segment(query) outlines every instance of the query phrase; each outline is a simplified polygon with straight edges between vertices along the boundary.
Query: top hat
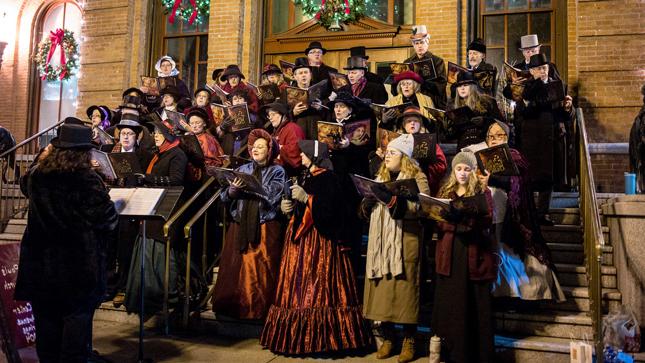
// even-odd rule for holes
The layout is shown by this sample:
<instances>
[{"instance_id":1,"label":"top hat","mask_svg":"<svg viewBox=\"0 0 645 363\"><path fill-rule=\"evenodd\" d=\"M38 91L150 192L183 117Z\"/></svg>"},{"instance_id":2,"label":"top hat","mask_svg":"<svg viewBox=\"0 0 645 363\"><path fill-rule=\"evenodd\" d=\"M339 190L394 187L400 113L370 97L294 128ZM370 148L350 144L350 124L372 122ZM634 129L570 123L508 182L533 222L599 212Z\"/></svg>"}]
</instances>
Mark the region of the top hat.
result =
<instances>
[{"instance_id":1,"label":"top hat","mask_svg":"<svg viewBox=\"0 0 645 363\"><path fill-rule=\"evenodd\" d=\"M70 123L66 120L59 128L58 136L51 140L51 143L54 147L62 149L89 149L95 146L91 141L92 139L92 131L90 127L74 123Z\"/></svg>"},{"instance_id":2,"label":"top hat","mask_svg":"<svg viewBox=\"0 0 645 363\"><path fill-rule=\"evenodd\" d=\"M368 69L365 59L359 56L352 56L348 58L347 59L347 67L342 68L345 70L361 69L366 70Z\"/></svg>"},{"instance_id":3,"label":"top hat","mask_svg":"<svg viewBox=\"0 0 645 363\"><path fill-rule=\"evenodd\" d=\"M541 66L549 63L548 62L546 55L542 53L538 53L531 56L528 64L528 68L532 68Z\"/></svg>"},{"instance_id":4,"label":"top hat","mask_svg":"<svg viewBox=\"0 0 645 363\"><path fill-rule=\"evenodd\" d=\"M138 135L142 130L142 126L138 121L139 119L137 114L127 114L123 114L121 119L119 123L115 126L119 131L124 128L128 128L134 131Z\"/></svg>"},{"instance_id":5,"label":"top hat","mask_svg":"<svg viewBox=\"0 0 645 363\"><path fill-rule=\"evenodd\" d=\"M353 57L357 56L363 58L364 60L368 60L369 58L370 57L366 55L366 47L362 46L358 46L354 47L351 47L350 50L350 56Z\"/></svg>"},{"instance_id":6,"label":"top hat","mask_svg":"<svg viewBox=\"0 0 645 363\"><path fill-rule=\"evenodd\" d=\"M293 72L295 73L297 69L302 68L309 68L310 70L309 61L307 57L298 57L300 58L296 58L294 62Z\"/></svg>"},{"instance_id":7,"label":"top hat","mask_svg":"<svg viewBox=\"0 0 645 363\"><path fill-rule=\"evenodd\" d=\"M238 65L234 64L231 65L228 65L221 76L220 75L220 80L223 82L227 80L229 76L231 76L235 75L242 79L246 79L240 70Z\"/></svg>"},{"instance_id":8,"label":"top hat","mask_svg":"<svg viewBox=\"0 0 645 363\"><path fill-rule=\"evenodd\" d=\"M458 72L456 83L455 81L454 87L458 87L467 84L477 84L477 82L474 76L474 73L469 71Z\"/></svg>"},{"instance_id":9,"label":"top hat","mask_svg":"<svg viewBox=\"0 0 645 363\"><path fill-rule=\"evenodd\" d=\"M468 46L466 51L471 50L477 51L481 53L486 53L486 45L483 39L479 38L475 38Z\"/></svg>"},{"instance_id":10,"label":"top hat","mask_svg":"<svg viewBox=\"0 0 645 363\"><path fill-rule=\"evenodd\" d=\"M427 29L425 25L414 25L412 29L412 34L410 37L411 40L419 40L427 38L429 36L428 33Z\"/></svg>"},{"instance_id":11,"label":"top hat","mask_svg":"<svg viewBox=\"0 0 645 363\"><path fill-rule=\"evenodd\" d=\"M326 49L322 47L322 44L318 41L311 41L309 45L305 50L304 53L307 54L312 50L315 49L321 49L324 55L327 51Z\"/></svg>"},{"instance_id":12,"label":"top hat","mask_svg":"<svg viewBox=\"0 0 645 363\"><path fill-rule=\"evenodd\" d=\"M350 92L341 91L334 100L328 102L326 106L333 110L336 103L343 103L349 107L355 112L357 108L365 104L358 98L349 93Z\"/></svg>"},{"instance_id":13,"label":"top hat","mask_svg":"<svg viewBox=\"0 0 645 363\"><path fill-rule=\"evenodd\" d=\"M528 34L530 35L525 35L520 38L520 48L518 49L523 50L533 48L541 45L538 40L538 36L535 34Z\"/></svg>"},{"instance_id":14,"label":"top hat","mask_svg":"<svg viewBox=\"0 0 645 363\"><path fill-rule=\"evenodd\" d=\"M282 70L276 65L274 64L266 64L263 68L262 75L266 75L274 73L277 73L282 74Z\"/></svg>"}]
</instances>

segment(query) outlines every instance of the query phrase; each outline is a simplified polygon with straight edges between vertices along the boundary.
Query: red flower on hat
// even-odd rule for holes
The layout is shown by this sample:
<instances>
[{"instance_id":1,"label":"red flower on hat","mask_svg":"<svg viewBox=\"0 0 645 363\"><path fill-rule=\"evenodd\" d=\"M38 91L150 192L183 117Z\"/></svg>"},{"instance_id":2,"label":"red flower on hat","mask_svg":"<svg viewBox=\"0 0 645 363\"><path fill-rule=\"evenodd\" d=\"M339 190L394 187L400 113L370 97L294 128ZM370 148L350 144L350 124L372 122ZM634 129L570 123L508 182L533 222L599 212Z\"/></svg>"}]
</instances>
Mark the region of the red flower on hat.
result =
<instances>
[{"instance_id":1,"label":"red flower on hat","mask_svg":"<svg viewBox=\"0 0 645 363\"><path fill-rule=\"evenodd\" d=\"M394 83L398 84L401 80L403 80L408 79L413 80L420 84L424 83L423 82L423 78L420 75L415 72L411 71L405 71L400 73L394 77Z\"/></svg>"}]
</instances>

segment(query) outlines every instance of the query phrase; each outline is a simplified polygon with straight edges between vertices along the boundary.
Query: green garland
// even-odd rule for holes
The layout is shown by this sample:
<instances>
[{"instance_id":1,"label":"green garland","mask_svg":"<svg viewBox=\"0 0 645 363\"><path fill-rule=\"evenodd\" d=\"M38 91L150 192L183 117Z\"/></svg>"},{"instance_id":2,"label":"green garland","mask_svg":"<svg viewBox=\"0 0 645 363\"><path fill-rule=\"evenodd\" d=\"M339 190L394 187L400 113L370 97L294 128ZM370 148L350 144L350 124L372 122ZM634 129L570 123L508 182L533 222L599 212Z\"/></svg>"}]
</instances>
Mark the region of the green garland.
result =
<instances>
[{"instance_id":1,"label":"green garland","mask_svg":"<svg viewBox=\"0 0 645 363\"><path fill-rule=\"evenodd\" d=\"M197 12L197 16L194 20L199 26L209 19L210 6L210 0L195 0ZM194 7L188 3L188 5L180 5L177 9L175 13L176 17L181 19L186 22L188 22L194 10ZM173 7L175 3L175 0L162 0L162 3L165 9L164 13L167 15L172 12Z\"/></svg>"},{"instance_id":2,"label":"green garland","mask_svg":"<svg viewBox=\"0 0 645 363\"><path fill-rule=\"evenodd\" d=\"M75 39L73 31L65 30L62 42L62 49L65 54L65 64L54 66L47 62L47 57L52 46L52 40L48 37L40 43L39 43L37 51L34 57L41 79L49 82L63 80L67 80L74 75L74 71L78 69L78 63L79 57L78 44Z\"/></svg>"},{"instance_id":3,"label":"green garland","mask_svg":"<svg viewBox=\"0 0 645 363\"><path fill-rule=\"evenodd\" d=\"M326 0L323 5L321 0L294 0L294 4L301 6L304 14L317 20L324 27L329 28L332 23L336 21L340 23L350 23L355 22L364 16L366 9L365 0L348 0L349 8L349 13L347 13L347 8L345 0Z\"/></svg>"}]
</instances>

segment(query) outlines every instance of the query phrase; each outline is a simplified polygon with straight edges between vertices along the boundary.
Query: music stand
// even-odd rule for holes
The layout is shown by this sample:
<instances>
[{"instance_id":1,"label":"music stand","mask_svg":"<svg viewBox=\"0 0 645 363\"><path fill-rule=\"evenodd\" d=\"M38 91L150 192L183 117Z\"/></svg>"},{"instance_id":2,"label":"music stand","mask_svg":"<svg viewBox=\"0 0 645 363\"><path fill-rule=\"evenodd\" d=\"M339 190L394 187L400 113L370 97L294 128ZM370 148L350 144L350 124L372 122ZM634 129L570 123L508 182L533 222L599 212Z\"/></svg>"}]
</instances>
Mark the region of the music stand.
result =
<instances>
[{"instance_id":1,"label":"music stand","mask_svg":"<svg viewBox=\"0 0 645 363\"><path fill-rule=\"evenodd\" d=\"M142 239L140 245L140 299L139 339L138 362L140 363L153 361L150 359L144 359L144 328L145 292L145 266L146 236L146 221L162 220L166 221L177 203L184 187L172 187L166 188L164 193L155 206L152 213L148 214L122 214L130 218L140 220L141 224L141 231Z\"/></svg>"}]
</instances>

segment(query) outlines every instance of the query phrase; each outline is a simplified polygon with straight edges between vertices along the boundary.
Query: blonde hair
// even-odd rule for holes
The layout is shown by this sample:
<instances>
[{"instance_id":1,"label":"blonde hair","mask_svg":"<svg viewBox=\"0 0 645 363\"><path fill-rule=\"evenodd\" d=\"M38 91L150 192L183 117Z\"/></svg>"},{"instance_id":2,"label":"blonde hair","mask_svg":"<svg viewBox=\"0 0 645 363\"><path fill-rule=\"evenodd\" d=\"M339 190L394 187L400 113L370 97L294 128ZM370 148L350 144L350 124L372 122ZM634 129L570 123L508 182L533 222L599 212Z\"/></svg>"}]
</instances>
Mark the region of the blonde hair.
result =
<instances>
[{"instance_id":1,"label":"blonde hair","mask_svg":"<svg viewBox=\"0 0 645 363\"><path fill-rule=\"evenodd\" d=\"M405 154L401 153L402 157L401 162L401 168L400 172L404 177L409 178L415 178L418 173L421 172L419 165L416 160L409 157ZM390 181L390 173L386 166L386 163L383 161L376 175L379 181Z\"/></svg>"},{"instance_id":2,"label":"blonde hair","mask_svg":"<svg viewBox=\"0 0 645 363\"><path fill-rule=\"evenodd\" d=\"M453 169L450 173L448 178L442 185L436 197L443 198L450 198L452 193L457 191L459 185ZM484 190L483 185L479 181L476 175L476 169L472 169L472 171L469 176L466 187L466 192L463 196L467 197L482 193Z\"/></svg>"},{"instance_id":3,"label":"blonde hair","mask_svg":"<svg viewBox=\"0 0 645 363\"><path fill-rule=\"evenodd\" d=\"M488 95L480 93L478 86L475 84L469 84L468 86L470 90L468 97L463 99L457 94L454 99L454 108L456 109L463 106L468 106L472 110L478 113L482 114L487 112L485 103L491 101L487 98L492 98Z\"/></svg>"},{"instance_id":4,"label":"blonde hair","mask_svg":"<svg viewBox=\"0 0 645 363\"><path fill-rule=\"evenodd\" d=\"M415 94L419 92L420 88L420 84L416 81L408 79L405 80L409 80L413 82L413 86L414 92ZM400 83L402 80L398 82L396 87L397 87L398 94L401 94L402 96L402 89Z\"/></svg>"}]
</instances>

